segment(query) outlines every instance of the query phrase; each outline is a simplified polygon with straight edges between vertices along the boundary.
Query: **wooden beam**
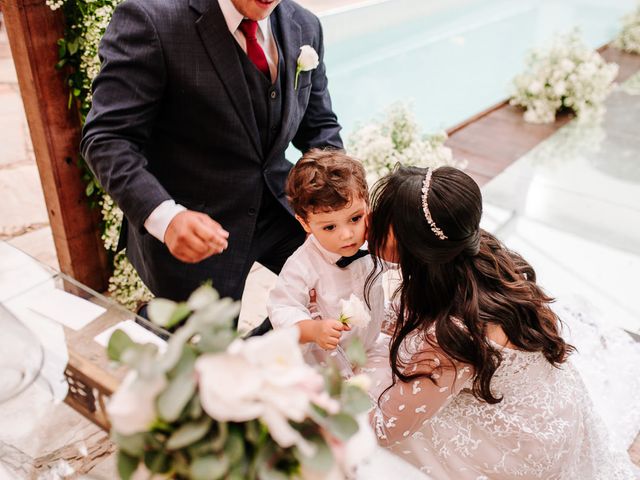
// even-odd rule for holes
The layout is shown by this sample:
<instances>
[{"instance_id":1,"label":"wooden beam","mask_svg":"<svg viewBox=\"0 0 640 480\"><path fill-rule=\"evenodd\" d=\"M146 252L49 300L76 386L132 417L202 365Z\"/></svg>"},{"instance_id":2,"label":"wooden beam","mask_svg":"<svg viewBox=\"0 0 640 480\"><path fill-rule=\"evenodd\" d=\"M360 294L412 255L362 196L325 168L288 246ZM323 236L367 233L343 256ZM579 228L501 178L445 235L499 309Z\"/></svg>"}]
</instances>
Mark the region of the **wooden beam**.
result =
<instances>
[{"instance_id":1,"label":"wooden beam","mask_svg":"<svg viewBox=\"0 0 640 480\"><path fill-rule=\"evenodd\" d=\"M98 291L105 291L109 272L106 252L99 237L99 211L90 209L84 192L85 188L77 164L79 153L80 123L76 108L68 109L68 92L65 86L65 73L56 70L54 66L58 60L56 41L64 35L64 20L60 11L53 12L42 0L0 0L30 132L47 208L57 254L61 270L82 283Z\"/></svg>"}]
</instances>

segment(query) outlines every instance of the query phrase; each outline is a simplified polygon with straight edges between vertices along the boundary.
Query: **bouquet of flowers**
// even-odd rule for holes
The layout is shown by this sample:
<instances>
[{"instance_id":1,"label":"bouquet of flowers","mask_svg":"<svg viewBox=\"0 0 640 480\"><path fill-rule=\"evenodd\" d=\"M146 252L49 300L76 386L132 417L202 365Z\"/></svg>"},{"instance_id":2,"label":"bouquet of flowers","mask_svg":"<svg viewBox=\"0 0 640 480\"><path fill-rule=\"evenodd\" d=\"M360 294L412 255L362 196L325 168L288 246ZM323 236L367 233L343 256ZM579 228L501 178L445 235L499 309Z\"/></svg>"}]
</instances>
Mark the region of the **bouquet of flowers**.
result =
<instances>
[{"instance_id":1,"label":"bouquet of flowers","mask_svg":"<svg viewBox=\"0 0 640 480\"><path fill-rule=\"evenodd\" d=\"M464 164L454 160L451 149L443 145L448 138L445 131L430 135L422 135L410 109L406 105L398 103L391 106L382 120L373 122L356 130L350 137L347 146L349 153L362 161L368 175L368 179L371 183L390 172L398 162L421 167L436 167L448 165L464 168Z\"/></svg>"},{"instance_id":2,"label":"bouquet of flowers","mask_svg":"<svg viewBox=\"0 0 640 480\"><path fill-rule=\"evenodd\" d=\"M614 46L630 53L640 54L640 2L635 11L625 15L622 19L622 29L618 35L614 42Z\"/></svg>"},{"instance_id":3,"label":"bouquet of flowers","mask_svg":"<svg viewBox=\"0 0 640 480\"><path fill-rule=\"evenodd\" d=\"M570 109L579 117L587 117L600 111L603 102L611 90L618 71L618 66L613 63L607 64L599 54L584 44L577 29L567 34L556 37L549 46L534 50L528 55L526 71L514 78L510 104L524 107L526 111L524 115L525 121L533 123L552 123L558 111L564 109Z\"/></svg>"},{"instance_id":4,"label":"bouquet of flowers","mask_svg":"<svg viewBox=\"0 0 640 480\"><path fill-rule=\"evenodd\" d=\"M229 299L221 299L211 287L203 286L192 294L187 302L175 303L165 299L154 299L149 306L149 316L159 325L167 327L186 321L169 339L166 350L160 353L155 345L135 343L119 329L111 337L108 347L109 358L129 366L131 370L107 405L113 439L118 446L118 470L122 479L129 479L142 462L151 473L179 479L272 479L347 478L375 445L375 439L368 425L365 412L370 408L370 400L361 382L344 382L335 368L318 371L305 363L299 348L297 329L284 329L246 340L237 337L233 324L240 306Z\"/></svg>"}]
</instances>

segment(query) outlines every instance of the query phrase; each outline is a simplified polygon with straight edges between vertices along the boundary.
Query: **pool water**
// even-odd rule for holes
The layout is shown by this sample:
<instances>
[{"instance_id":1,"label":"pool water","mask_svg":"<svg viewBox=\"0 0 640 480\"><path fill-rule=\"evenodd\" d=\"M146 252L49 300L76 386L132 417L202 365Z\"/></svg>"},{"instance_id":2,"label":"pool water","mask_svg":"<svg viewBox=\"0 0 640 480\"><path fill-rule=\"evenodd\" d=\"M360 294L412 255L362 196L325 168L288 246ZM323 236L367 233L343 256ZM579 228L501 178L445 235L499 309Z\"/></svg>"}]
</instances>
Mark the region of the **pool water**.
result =
<instances>
[{"instance_id":1,"label":"pool water","mask_svg":"<svg viewBox=\"0 0 640 480\"><path fill-rule=\"evenodd\" d=\"M526 51L551 39L554 34L568 31L574 26L580 26L586 43L595 48L612 40L620 27L620 17L635 7L635 0L389 0L369 2L369 6L329 13L321 17L325 35L325 58L334 108L344 129L344 139L359 124L366 123L396 101L410 102L422 129L428 132L451 127L508 97L510 80L523 69Z\"/></svg>"}]
</instances>

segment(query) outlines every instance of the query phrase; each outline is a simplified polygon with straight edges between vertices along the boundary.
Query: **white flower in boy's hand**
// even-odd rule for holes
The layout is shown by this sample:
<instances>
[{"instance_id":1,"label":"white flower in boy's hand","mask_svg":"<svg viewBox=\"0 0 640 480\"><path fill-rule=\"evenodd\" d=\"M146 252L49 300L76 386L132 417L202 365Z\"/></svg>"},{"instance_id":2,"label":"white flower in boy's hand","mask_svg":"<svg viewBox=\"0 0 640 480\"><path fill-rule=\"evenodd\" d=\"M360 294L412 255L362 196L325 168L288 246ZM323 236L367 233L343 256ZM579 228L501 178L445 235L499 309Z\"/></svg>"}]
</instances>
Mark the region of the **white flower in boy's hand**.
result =
<instances>
[{"instance_id":1,"label":"white flower in boy's hand","mask_svg":"<svg viewBox=\"0 0 640 480\"><path fill-rule=\"evenodd\" d=\"M348 300L341 300L339 301L341 313L338 320L345 324L349 325L351 327L366 327L370 321L370 316L365 305L355 294L352 294Z\"/></svg>"},{"instance_id":2,"label":"white flower in boy's hand","mask_svg":"<svg viewBox=\"0 0 640 480\"><path fill-rule=\"evenodd\" d=\"M294 89L297 89L298 79L300 73L312 70L316 68L319 64L319 57L316 51L309 45L305 45L300 48L301 51L297 60L297 65L294 85Z\"/></svg>"}]
</instances>

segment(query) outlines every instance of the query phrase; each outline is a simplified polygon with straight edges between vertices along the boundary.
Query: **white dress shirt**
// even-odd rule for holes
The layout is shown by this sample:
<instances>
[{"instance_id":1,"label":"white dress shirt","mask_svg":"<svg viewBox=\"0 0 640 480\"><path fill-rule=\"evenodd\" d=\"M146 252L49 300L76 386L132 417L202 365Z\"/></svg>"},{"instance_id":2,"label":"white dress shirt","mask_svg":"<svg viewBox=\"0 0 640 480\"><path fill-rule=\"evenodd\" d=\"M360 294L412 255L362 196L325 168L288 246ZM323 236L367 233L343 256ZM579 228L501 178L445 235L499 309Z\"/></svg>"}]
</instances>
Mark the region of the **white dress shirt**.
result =
<instances>
[{"instance_id":1,"label":"white dress shirt","mask_svg":"<svg viewBox=\"0 0 640 480\"><path fill-rule=\"evenodd\" d=\"M144 225L148 232L160 241L164 243L164 237L169 224L178 213L187 210L184 206L178 204L173 200L166 200L153 210L145 222ZM269 66L272 82L276 80L278 69L278 49L271 28L270 16L257 22L259 27L257 33L257 39L265 54ZM236 8L233 4L231 0L218 0L218 2L230 32L244 51L246 52L246 39L239 27L244 17Z\"/></svg>"},{"instance_id":2,"label":"white dress shirt","mask_svg":"<svg viewBox=\"0 0 640 480\"><path fill-rule=\"evenodd\" d=\"M343 269L335 264L342 256L325 250L313 235L310 235L302 246L297 249L286 262L268 299L267 307L269 318L274 328L290 327L303 320L308 320L313 317L309 309L309 289L316 289L318 312L323 319L338 319L340 315L340 299L348 300L352 293L364 302L364 292L365 282L373 267L373 262L370 256L359 258ZM373 347L380 331L384 309L384 294L380 275L373 284L370 295L371 307L371 320L366 327L356 328L342 333L340 344L345 349L351 338L358 337L368 352ZM303 346L304 358L311 363L317 363L322 361L316 353L310 356L311 344Z\"/></svg>"}]
</instances>

